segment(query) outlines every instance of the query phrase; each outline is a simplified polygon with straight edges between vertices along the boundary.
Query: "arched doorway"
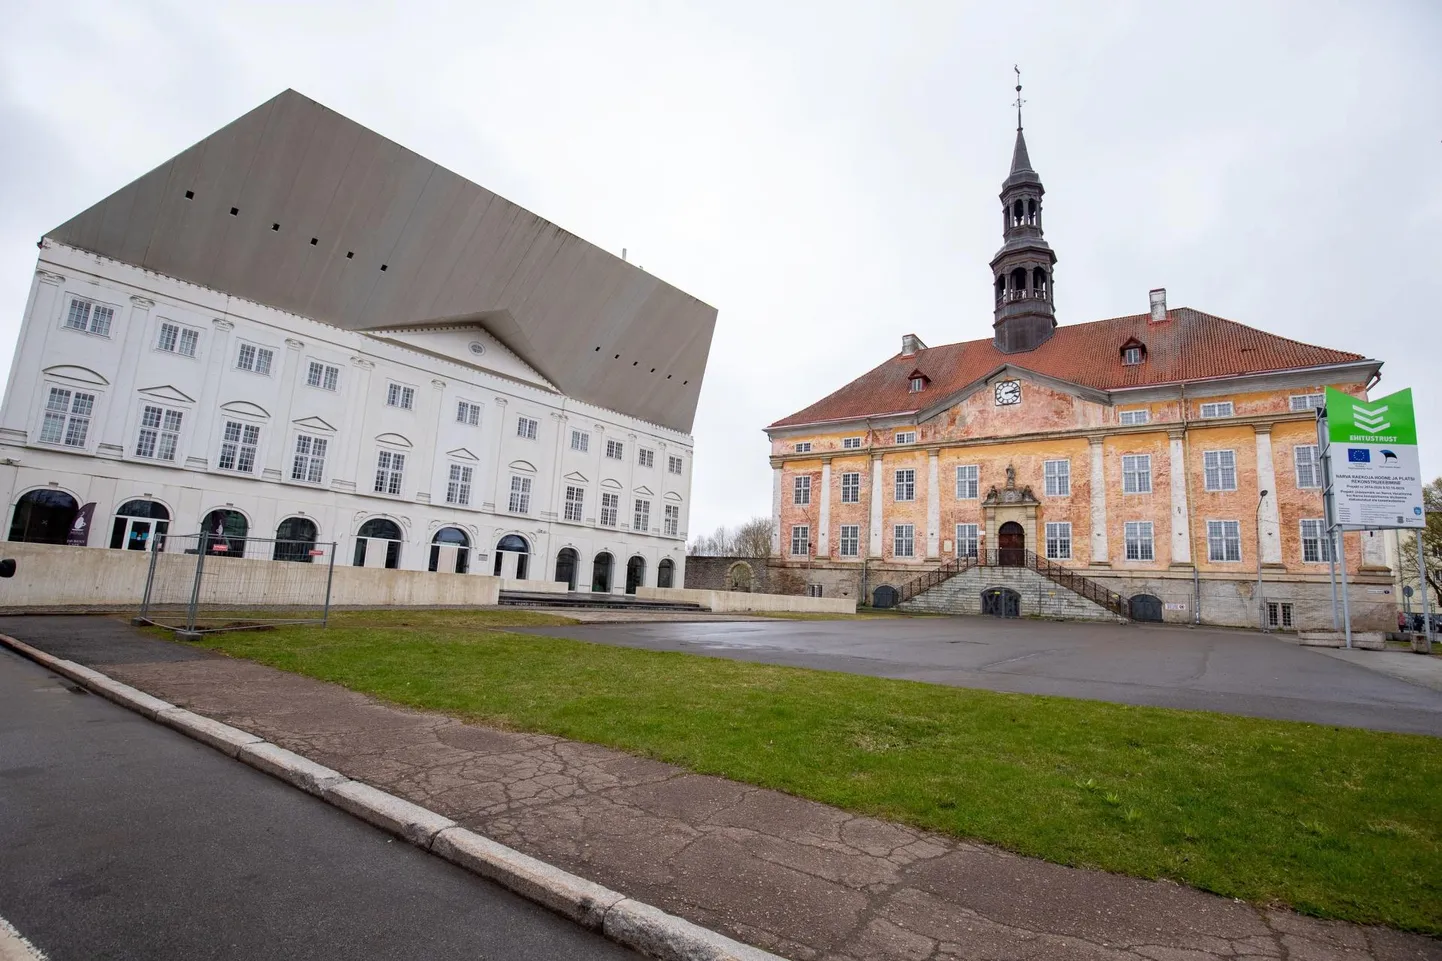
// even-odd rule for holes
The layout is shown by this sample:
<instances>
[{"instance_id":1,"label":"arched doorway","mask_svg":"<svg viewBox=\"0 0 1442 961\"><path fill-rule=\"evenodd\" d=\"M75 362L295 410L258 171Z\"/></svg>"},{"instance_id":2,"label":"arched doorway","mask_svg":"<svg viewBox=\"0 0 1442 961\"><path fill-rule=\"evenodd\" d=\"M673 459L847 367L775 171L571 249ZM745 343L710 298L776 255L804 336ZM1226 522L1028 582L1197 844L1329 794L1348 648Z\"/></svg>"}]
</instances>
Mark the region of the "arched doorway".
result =
<instances>
[{"instance_id":1,"label":"arched doorway","mask_svg":"<svg viewBox=\"0 0 1442 961\"><path fill-rule=\"evenodd\" d=\"M991 588L983 591L981 597L983 614L994 616L1011 618L1020 617L1020 594L1015 590L1008 588Z\"/></svg>"},{"instance_id":2,"label":"arched doorway","mask_svg":"<svg viewBox=\"0 0 1442 961\"><path fill-rule=\"evenodd\" d=\"M753 571L750 565L743 561L738 561L729 568L727 574L727 590L737 592L751 592L753 583Z\"/></svg>"},{"instance_id":3,"label":"arched doorway","mask_svg":"<svg viewBox=\"0 0 1442 961\"><path fill-rule=\"evenodd\" d=\"M113 525L110 545L111 549L143 550L164 550L164 542L170 518L169 510L158 502L142 499L126 501L117 511Z\"/></svg>"},{"instance_id":4,"label":"arched doorway","mask_svg":"<svg viewBox=\"0 0 1442 961\"><path fill-rule=\"evenodd\" d=\"M1139 594L1131 597L1129 601L1129 615L1132 620L1158 622L1163 621L1163 604L1159 597L1148 594Z\"/></svg>"},{"instance_id":5,"label":"arched doorway","mask_svg":"<svg viewBox=\"0 0 1442 961\"><path fill-rule=\"evenodd\" d=\"M873 600L872 607L882 609L895 607L899 600L899 593L896 588L888 585L883 585L876 588L873 594Z\"/></svg>"},{"instance_id":6,"label":"arched doorway","mask_svg":"<svg viewBox=\"0 0 1442 961\"><path fill-rule=\"evenodd\" d=\"M503 569L503 553L515 553L517 557L515 578L519 580L527 580L529 553L529 545L525 538L514 534L508 534L501 538L496 546L493 572L495 576L501 576Z\"/></svg>"},{"instance_id":7,"label":"arched doorway","mask_svg":"<svg viewBox=\"0 0 1442 961\"><path fill-rule=\"evenodd\" d=\"M1014 521L1009 521L1001 525L998 531L998 563L1003 566L1023 566L1025 559L1025 532L1022 526Z\"/></svg>"},{"instance_id":8,"label":"arched doorway","mask_svg":"<svg viewBox=\"0 0 1442 961\"><path fill-rule=\"evenodd\" d=\"M564 548L557 554L555 581L567 583L569 591L575 591L577 584L577 573L579 558L577 551L571 548Z\"/></svg>"},{"instance_id":9,"label":"arched doorway","mask_svg":"<svg viewBox=\"0 0 1442 961\"><path fill-rule=\"evenodd\" d=\"M398 524L386 518L373 518L363 523L357 533L353 561L353 567L382 567L386 569L398 569L402 538L401 530Z\"/></svg>"},{"instance_id":10,"label":"arched doorway","mask_svg":"<svg viewBox=\"0 0 1442 961\"><path fill-rule=\"evenodd\" d=\"M626 594L635 594L639 586L644 586L645 572L645 559L637 554L629 559L626 570Z\"/></svg>"},{"instance_id":11,"label":"arched doorway","mask_svg":"<svg viewBox=\"0 0 1442 961\"><path fill-rule=\"evenodd\" d=\"M311 563L313 559L311 552L314 548L318 533L318 528L314 521L301 517L291 517L283 520L277 527L273 549L272 560L281 561Z\"/></svg>"},{"instance_id":12,"label":"arched doorway","mask_svg":"<svg viewBox=\"0 0 1442 961\"><path fill-rule=\"evenodd\" d=\"M206 554L229 557L244 557L248 530L248 519L237 510L221 508L209 512L202 521L202 531L209 536L206 540Z\"/></svg>"},{"instance_id":13,"label":"arched doorway","mask_svg":"<svg viewBox=\"0 0 1442 961\"><path fill-rule=\"evenodd\" d=\"M597 554L593 562L592 592L609 593L611 589L611 580L613 561L612 555L608 552L602 552Z\"/></svg>"},{"instance_id":14,"label":"arched doorway","mask_svg":"<svg viewBox=\"0 0 1442 961\"><path fill-rule=\"evenodd\" d=\"M662 560L658 565L657 576L657 588L672 588L674 585L674 576L675 564L671 559L667 558Z\"/></svg>"},{"instance_id":15,"label":"arched doorway","mask_svg":"<svg viewBox=\"0 0 1442 961\"><path fill-rule=\"evenodd\" d=\"M15 506L9 537L12 541L66 545L69 531L79 511L79 505L72 496L62 491L50 489L41 489L28 492L20 497Z\"/></svg>"},{"instance_id":16,"label":"arched doorway","mask_svg":"<svg viewBox=\"0 0 1442 961\"><path fill-rule=\"evenodd\" d=\"M469 538L461 529L454 527L444 527L437 531L432 540L428 567L429 571L463 574L469 571Z\"/></svg>"}]
</instances>

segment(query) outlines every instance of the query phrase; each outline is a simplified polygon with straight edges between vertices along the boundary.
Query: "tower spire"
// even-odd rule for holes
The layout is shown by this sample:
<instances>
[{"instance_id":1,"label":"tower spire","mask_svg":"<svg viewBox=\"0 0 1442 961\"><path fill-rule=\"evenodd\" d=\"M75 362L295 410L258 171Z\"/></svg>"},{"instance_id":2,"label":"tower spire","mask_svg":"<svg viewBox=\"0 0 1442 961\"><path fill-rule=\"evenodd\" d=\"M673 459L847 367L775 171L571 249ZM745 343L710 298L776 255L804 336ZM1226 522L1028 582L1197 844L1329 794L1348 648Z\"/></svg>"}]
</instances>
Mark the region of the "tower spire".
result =
<instances>
[{"instance_id":1,"label":"tower spire","mask_svg":"<svg viewBox=\"0 0 1442 961\"><path fill-rule=\"evenodd\" d=\"M1022 90L1021 77L1019 66L1014 64L1014 69L1017 81L1015 89L1017 94L1017 97L1014 104L1017 110L1017 130L1020 134L1023 128L1022 119L1022 107L1025 102L1021 95Z\"/></svg>"}]
</instances>

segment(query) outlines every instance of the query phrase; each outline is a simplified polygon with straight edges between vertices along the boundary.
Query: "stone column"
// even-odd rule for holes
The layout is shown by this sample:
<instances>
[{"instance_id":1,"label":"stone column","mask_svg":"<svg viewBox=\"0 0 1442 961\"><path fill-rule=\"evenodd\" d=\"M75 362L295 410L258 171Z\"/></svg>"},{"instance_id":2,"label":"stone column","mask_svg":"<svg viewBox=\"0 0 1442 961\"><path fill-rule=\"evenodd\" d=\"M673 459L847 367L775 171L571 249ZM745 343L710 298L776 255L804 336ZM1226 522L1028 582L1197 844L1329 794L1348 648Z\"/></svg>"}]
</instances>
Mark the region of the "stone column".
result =
<instances>
[{"instance_id":1,"label":"stone column","mask_svg":"<svg viewBox=\"0 0 1442 961\"><path fill-rule=\"evenodd\" d=\"M928 457L927 518L927 531L926 554L927 559L939 559L939 536L941 521L941 494L939 484L939 450L931 450Z\"/></svg>"},{"instance_id":2,"label":"stone column","mask_svg":"<svg viewBox=\"0 0 1442 961\"><path fill-rule=\"evenodd\" d=\"M1254 427L1256 451L1257 481L1257 491L1265 490L1269 493L1260 506L1260 540L1262 565L1282 566L1279 503L1273 457L1270 425L1259 425Z\"/></svg>"},{"instance_id":3,"label":"stone column","mask_svg":"<svg viewBox=\"0 0 1442 961\"><path fill-rule=\"evenodd\" d=\"M1171 551L1170 564L1188 566L1192 565L1186 470L1184 443L1185 429L1176 429L1169 432L1171 511Z\"/></svg>"},{"instance_id":4,"label":"stone column","mask_svg":"<svg viewBox=\"0 0 1442 961\"><path fill-rule=\"evenodd\" d=\"M781 461L773 458L772 525L772 533L771 552L773 557L781 557L781 519L783 470Z\"/></svg>"},{"instance_id":5,"label":"stone column","mask_svg":"<svg viewBox=\"0 0 1442 961\"><path fill-rule=\"evenodd\" d=\"M215 423L219 415L218 402L220 383L224 375L230 332L234 327L233 322L223 318L216 318L212 320L214 331L206 364L206 375L201 397L191 416L195 422L191 425L187 456L184 462L186 466L206 467L216 434Z\"/></svg>"},{"instance_id":6,"label":"stone column","mask_svg":"<svg viewBox=\"0 0 1442 961\"><path fill-rule=\"evenodd\" d=\"M829 535L830 525L831 477L831 458L826 456L823 460L821 482L817 539L815 557L820 558L826 558L830 557Z\"/></svg>"},{"instance_id":7,"label":"stone column","mask_svg":"<svg viewBox=\"0 0 1442 961\"><path fill-rule=\"evenodd\" d=\"M1090 515L1091 537L1091 566L1109 566L1109 556L1104 449L1104 436L1096 435L1088 438L1090 458Z\"/></svg>"},{"instance_id":8,"label":"stone column","mask_svg":"<svg viewBox=\"0 0 1442 961\"><path fill-rule=\"evenodd\" d=\"M868 556L876 558L882 557L883 549L882 527L883 521L883 495L882 456L879 452L872 455L871 470L870 529L868 548Z\"/></svg>"},{"instance_id":9,"label":"stone column","mask_svg":"<svg viewBox=\"0 0 1442 961\"><path fill-rule=\"evenodd\" d=\"M149 313L155 302L139 296L132 296L129 321L124 329L126 334L105 420L97 454L122 457L127 438L125 432L130 399L135 391L135 381L141 350L146 341Z\"/></svg>"},{"instance_id":10,"label":"stone column","mask_svg":"<svg viewBox=\"0 0 1442 961\"><path fill-rule=\"evenodd\" d=\"M1362 531L1361 535L1362 545L1362 570L1371 573L1378 573L1390 571L1387 545L1384 531Z\"/></svg>"}]
</instances>

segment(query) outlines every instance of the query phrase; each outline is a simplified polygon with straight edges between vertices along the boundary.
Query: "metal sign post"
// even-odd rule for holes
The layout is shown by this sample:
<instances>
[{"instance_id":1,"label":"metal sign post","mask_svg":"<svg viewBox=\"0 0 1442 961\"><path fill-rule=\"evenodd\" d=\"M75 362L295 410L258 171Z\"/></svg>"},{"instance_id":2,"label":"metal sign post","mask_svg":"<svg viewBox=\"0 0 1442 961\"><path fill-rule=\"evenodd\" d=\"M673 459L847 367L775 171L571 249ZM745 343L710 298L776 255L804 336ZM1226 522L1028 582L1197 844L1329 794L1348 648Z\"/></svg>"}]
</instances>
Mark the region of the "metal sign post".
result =
<instances>
[{"instance_id":1,"label":"metal sign post","mask_svg":"<svg viewBox=\"0 0 1442 961\"><path fill-rule=\"evenodd\" d=\"M1337 539L1330 465L1330 440L1328 430L1326 407L1317 409L1318 461L1322 475L1324 514L1324 522L1327 534L1329 573L1333 626L1334 631L1341 630L1341 619L1338 601L1337 574Z\"/></svg>"},{"instance_id":2,"label":"metal sign post","mask_svg":"<svg viewBox=\"0 0 1442 961\"><path fill-rule=\"evenodd\" d=\"M1422 536L1423 530L1418 530L1415 535L1418 556L1419 576L1421 584L1425 645L1425 652L1431 654L1434 636L1431 613L1428 583L1426 575L1425 554Z\"/></svg>"}]
</instances>

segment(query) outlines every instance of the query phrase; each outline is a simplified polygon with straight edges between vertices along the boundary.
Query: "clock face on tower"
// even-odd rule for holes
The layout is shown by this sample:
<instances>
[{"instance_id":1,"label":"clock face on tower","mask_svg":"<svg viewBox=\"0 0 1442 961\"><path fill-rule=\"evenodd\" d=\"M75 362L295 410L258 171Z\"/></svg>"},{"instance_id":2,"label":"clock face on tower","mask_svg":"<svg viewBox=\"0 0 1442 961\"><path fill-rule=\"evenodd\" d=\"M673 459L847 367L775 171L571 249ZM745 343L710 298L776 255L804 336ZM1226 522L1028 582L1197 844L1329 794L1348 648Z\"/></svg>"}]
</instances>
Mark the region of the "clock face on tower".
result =
<instances>
[{"instance_id":1,"label":"clock face on tower","mask_svg":"<svg viewBox=\"0 0 1442 961\"><path fill-rule=\"evenodd\" d=\"M1021 385L1019 381L1012 380L999 382L995 385L994 392L995 404L999 406L1015 405L1021 401Z\"/></svg>"}]
</instances>

